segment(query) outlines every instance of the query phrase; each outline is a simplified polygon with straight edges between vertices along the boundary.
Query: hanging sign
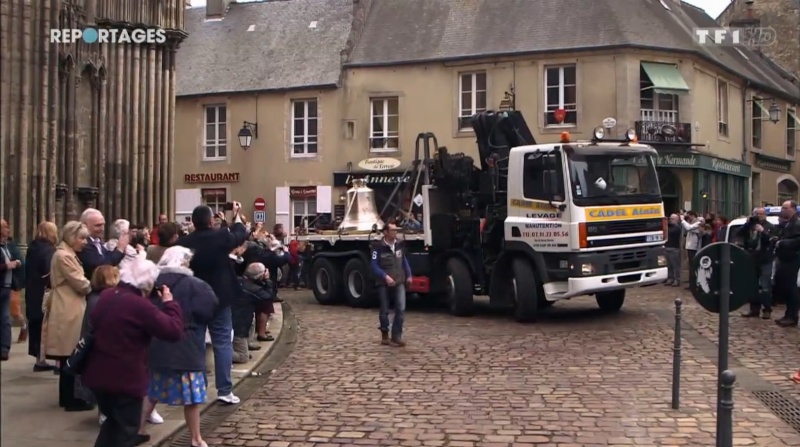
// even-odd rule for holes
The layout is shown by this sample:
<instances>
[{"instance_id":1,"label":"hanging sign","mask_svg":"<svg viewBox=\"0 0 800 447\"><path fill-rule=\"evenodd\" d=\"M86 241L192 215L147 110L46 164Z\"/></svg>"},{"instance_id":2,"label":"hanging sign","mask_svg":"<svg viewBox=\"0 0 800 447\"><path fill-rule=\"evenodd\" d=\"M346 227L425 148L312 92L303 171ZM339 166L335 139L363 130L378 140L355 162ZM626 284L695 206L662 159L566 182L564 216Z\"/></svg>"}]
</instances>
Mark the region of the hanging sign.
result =
<instances>
[{"instance_id":1,"label":"hanging sign","mask_svg":"<svg viewBox=\"0 0 800 447\"><path fill-rule=\"evenodd\" d=\"M372 171L386 171L394 169L401 165L401 161L393 158L383 157L376 157L374 158L369 158L362 160L358 163L358 167L365 170Z\"/></svg>"}]
</instances>

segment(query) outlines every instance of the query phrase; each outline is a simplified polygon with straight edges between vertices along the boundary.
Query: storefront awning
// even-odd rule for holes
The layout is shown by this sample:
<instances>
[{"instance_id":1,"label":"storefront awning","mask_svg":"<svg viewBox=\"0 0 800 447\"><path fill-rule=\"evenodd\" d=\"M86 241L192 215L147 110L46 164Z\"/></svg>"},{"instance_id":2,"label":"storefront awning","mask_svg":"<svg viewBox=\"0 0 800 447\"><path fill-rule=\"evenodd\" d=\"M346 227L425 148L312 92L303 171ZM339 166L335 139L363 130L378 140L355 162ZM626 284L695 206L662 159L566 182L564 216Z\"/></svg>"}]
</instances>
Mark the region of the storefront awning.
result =
<instances>
[{"instance_id":1,"label":"storefront awning","mask_svg":"<svg viewBox=\"0 0 800 447\"><path fill-rule=\"evenodd\" d=\"M649 78L653 86L652 88L655 93L669 95L681 95L689 93L689 86L683 78L676 65L669 64L641 62L641 66Z\"/></svg>"}]
</instances>

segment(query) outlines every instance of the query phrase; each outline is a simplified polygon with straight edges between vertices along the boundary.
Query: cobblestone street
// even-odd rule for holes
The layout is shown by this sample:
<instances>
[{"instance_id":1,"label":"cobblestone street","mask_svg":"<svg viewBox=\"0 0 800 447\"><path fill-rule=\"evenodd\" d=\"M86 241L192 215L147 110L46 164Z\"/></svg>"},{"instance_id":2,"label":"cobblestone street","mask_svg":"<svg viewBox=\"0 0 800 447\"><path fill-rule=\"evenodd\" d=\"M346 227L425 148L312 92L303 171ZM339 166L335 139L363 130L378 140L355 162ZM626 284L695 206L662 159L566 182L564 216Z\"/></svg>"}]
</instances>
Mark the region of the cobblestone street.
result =
<instances>
[{"instance_id":1,"label":"cobblestone street","mask_svg":"<svg viewBox=\"0 0 800 447\"><path fill-rule=\"evenodd\" d=\"M407 348L380 346L376 310L318 306L309 292L284 292L299 324L298 344L287 360L276 370L270 381L206 437L210 445L287 447L359 445L364 446L533 446L584 447L613 445L674 446L714 446L716 389L715 342L717 318L698 307L684 289L658 287L631 291L621 315L600 315L591 297L556 304L536 325L516 324L509 316L483 313L471 318L457 318L433 309L411 309L407 316ZM778 418L754 396L753 391L781 391L783 396L800 400L800 388L786 378L799 365L800 330L779 328L770 321L748 320L733 316L731 320L731 365L741 380L735 392L734 445L773 446L800 446L800 433ZM681 411L669 409L671 372L673 300L680 294L685 301L684 358Z\"/></svg>"}]
</instances>

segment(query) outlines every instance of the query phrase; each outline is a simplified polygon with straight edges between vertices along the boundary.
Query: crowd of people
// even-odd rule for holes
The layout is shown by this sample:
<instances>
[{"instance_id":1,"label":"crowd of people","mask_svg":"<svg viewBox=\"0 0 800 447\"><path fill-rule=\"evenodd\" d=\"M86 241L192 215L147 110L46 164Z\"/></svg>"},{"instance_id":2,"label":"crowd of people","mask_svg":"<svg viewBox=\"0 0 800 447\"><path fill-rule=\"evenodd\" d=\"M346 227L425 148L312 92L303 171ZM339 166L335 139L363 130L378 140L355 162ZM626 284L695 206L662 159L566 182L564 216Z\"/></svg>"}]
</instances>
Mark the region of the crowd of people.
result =
<instances>
[{"instance_id":1,"label":"crowd of people","mask_svg":"<svg viewBox=\"0 0 800 447\"><path fill-rule=\"evenodd\" d=\"M34 371L52 371L59 375L58 396L60 407L69 412L99 410L100 428L95 447L126 447L149 442L148 424L164 423L156 405L182 406L194 447L205 447L200 428L200 405L206 401L207 379L213 376L219 402L233 406L241 401L233 392L232 364L249 362L251 351L261 349L259 343L274 340L268 329L278 295L278 284L272 280L282 271L287 286L300 287L302 246L295 241L284 246L285 235L279 226L269 234L260 223L253 226L240 214L241 204L233 202L229 220L204 205L193 210L190 229L161 216L151 232L145 225L133 225L122 219L113 222L107 232L105 217L97 209L86 209L77 221L69 221L59 229L53 222L40 223L24 257L10 238L11 232L6 220L0 220L2 299L7 304L7 294L24 289L28 352L34 359ZM7 360L11 345L11 318L7 306L3 306L0 346L3 360ZM213 352L213 372L206 363L207 344Z\"/></svg>"}]
</instances>

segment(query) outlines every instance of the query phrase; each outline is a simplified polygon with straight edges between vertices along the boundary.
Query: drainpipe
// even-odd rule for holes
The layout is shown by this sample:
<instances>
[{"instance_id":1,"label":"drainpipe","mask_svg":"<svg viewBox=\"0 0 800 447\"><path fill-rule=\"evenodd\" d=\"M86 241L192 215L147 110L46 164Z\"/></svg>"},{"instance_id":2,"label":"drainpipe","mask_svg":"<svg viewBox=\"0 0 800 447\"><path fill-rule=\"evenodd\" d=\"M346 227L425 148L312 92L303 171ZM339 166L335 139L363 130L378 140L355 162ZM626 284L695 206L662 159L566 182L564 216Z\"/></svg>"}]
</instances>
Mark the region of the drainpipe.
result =
<instances>
[{"instance_id":1,"label":"drainpipe","mask_svg":"<svg viewBox=\"0 0 800 447\"><path fill-rule=\"evenodd\" d=\"M743 133L742 139L743 147L742 158L744 163L749 164L749 147L747 143L747 135L746 131L747 127L747 94L752 82L746 80L744 85L742 98L743 112L743 127L742 125ZM751 173L751 177L749 181L749 197L752 202L753 185L752 184L752 171ZM754 205L752 204L747 209L751 209Z\"/></svg>"}]
</instances>

